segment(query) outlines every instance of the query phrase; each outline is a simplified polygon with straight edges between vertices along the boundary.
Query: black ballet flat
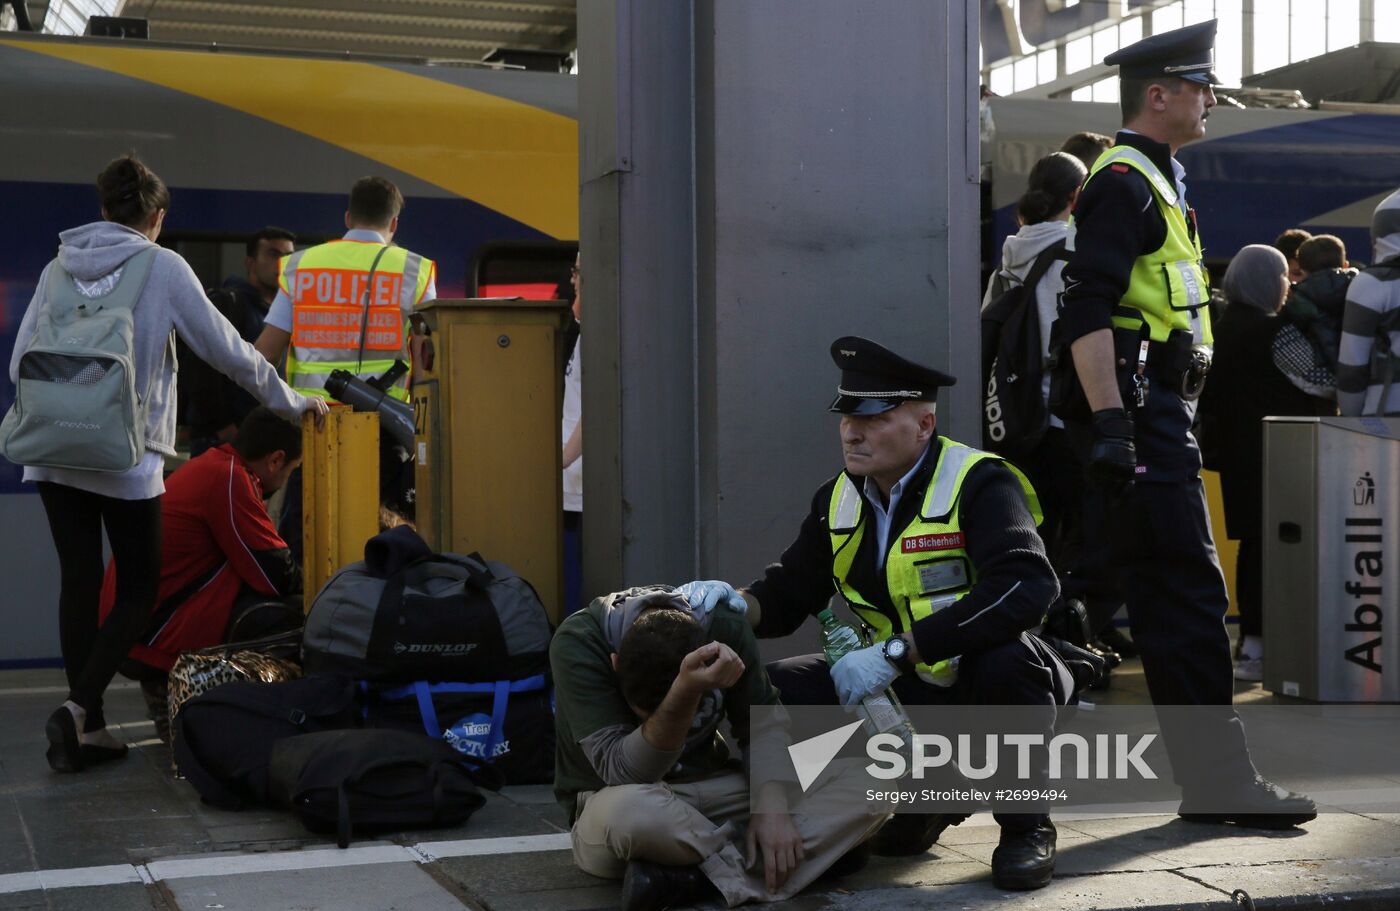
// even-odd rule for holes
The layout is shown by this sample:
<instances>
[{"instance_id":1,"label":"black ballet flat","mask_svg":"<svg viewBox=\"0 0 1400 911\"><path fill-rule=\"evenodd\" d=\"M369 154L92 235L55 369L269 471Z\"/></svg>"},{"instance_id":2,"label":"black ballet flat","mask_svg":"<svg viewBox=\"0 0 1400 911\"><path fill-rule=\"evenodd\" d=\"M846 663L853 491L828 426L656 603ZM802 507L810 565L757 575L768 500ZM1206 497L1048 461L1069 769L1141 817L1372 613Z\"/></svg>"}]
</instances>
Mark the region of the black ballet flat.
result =
<instances>
[{"instance_id":1,"label":"black ballet flat","mask_svg":"<svg viewBox=\"0 0 1400 911\"><path fill-rule=\"evenodd\" d=\"M61 706L50 715L46 723L46 736L50 744L45 754L50 766L56 772L78 772L83 770L85 762L73 716L66 707Z\"/></svg>"},{"instance_id":2,"label":"black ballet flat","mask_svg":"<svg viewBox=\"0 0 1400 911\"><path fill-rule=\"evenodd\" d=\"M96 744L80 743L80 753L85 765L93 765L105 762L123 759L127 756L129 749L127 745L123 743L116 747L110 747Z\"/></svg>"}]
</instances>

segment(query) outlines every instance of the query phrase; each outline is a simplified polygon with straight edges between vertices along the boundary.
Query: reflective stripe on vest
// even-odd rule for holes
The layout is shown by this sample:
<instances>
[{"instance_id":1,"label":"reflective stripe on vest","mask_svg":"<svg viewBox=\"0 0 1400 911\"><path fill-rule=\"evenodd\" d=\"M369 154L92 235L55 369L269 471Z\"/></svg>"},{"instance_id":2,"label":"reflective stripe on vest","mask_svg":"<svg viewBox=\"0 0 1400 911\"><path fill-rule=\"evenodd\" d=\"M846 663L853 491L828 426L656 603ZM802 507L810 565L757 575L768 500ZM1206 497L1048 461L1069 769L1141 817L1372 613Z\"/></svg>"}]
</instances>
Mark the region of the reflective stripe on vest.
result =
<instances>
[{"instance_id":1,"label":"reflective stripe on vest","mask_svg":"<svg viewBox=\"0 0 1400 911\"><path fill-rule=\"evenodd\" d=\"M914 623L958 601L976 582L976 570L968 557L957 511L962 485L972 468L984 460L999 460L1018 478L1037 526L1043 518L1036 493L1024 473L998 456L943 438L936 465L919 512L898 536L891 536L884 562L887 589L902 631L908 631ZM848 581L865 529L867 513L858 483L844 472L838 477L829 502L828 524L833 556L833 583L859 617L875 630L874 640L881 643L896 631L892 619L865 599ZM956 681L957 656L931 665L917 664L916 671L924 681L948 687Z\"/></svg>"},{"instance_id":2,"label":"reflective stripe on vest","mask_svg":"<svg viewBox=\"0 0 1400 911\"><path fill-rule=\"evenodd\" d=\"M1191 332L1195 343L1209 345L1213 340L1209 312L1210 287L1199 236L1193 239L1186 218L1178 204L1178 195L1174 183L1165 177L1146 155L1134 148L1120 145L1109 149L1098 158L1086 180L1090 180L1104 168L1117 165L1130 167L1146 177L1167 228L1162 246L1155 251L1140 256L1134 261L1128 288L1121 301L1122 306L1138 311L1142 318L1115 314L1112 319L1115 326L1137 328L1146 321L1153 341L1166 341L1173 329Z\"/></svg>"},{"instance_id":3,"label":"reflective stripe on vest","mask_svg":"<svg viewBox=\"0 0 1400 911\"><path fill-rule=\"evenodd\" d=\"M324 384L332 370L343 369L365 379L373 379L391 369L396 359L407 358L404 329L408 315L425 294L433 273L433 263L403 248L373 243L339 240L295 252L282 260L278 286L293 300L291 337L287 360L287 383L300 393L325 397ZM365 315L365 298L371 266L375 266L372 285L369 289L368 326L363 335L364 358L360 359L362 325ZM389 392L396 399L408 401L407 376Z\"/></svg>"}]
</instances>

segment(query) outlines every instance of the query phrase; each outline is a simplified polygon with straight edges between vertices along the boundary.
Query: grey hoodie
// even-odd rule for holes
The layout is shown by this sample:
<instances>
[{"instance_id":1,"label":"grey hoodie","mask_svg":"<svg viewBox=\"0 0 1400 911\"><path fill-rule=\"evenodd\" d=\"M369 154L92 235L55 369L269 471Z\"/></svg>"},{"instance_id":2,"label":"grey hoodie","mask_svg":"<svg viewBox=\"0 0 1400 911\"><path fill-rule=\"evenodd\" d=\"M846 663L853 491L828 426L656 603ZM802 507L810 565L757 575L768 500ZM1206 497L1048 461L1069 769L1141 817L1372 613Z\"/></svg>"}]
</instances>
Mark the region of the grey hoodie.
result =
<instances>
[{"instance_id":1,"label":"grey hoodie","mask_svg":"<svg viewBox=\"0 0 1400 911\"><path fill-rule=\"evenodd\" d=\"M172 333L176 331L199 357L249 391L254 397L285 418L296 421L305 407L305 399L281 381L268 361L246 342L209 301L191 267L176 252L158 247L145 290L133 309L135 381L138 395L147 408L146 445L148 450L174 455L176 416L176 363ZM104 220L61 232L59 254L54 262L80 282L92 283L112 274L138 252L156 246L139 231ZM54 263L44 269L20 327L10 362L10 381L17 379L19 359L30 342Z\"/></svg>"},{"instance_id":2,"label":"grey hoodie","mask_svg":"<svg viewBox=\"0 0 1400 911\"><path fill-rule=\"evenodd\" d=\"M982 302L983 310L1013 286L1022 283L1032 268L1035 258L1050 245L1066 238L1069 222L1051 220L1021 227L1017 234L1008 236L1004 242L1001 266L991 277ZM1051 264L1036 289L1036 300L1040 324L1042 363L1048 356L1051 327L1058 315L1058 301L1063 289L1062 273L1065 263L1059 259ZM1050 377L1048 370L1042 378L1042 394L1048 402ZM1063 427L1063 421L1051 414L1050 426Z\"/></svg>"}]
</instances>

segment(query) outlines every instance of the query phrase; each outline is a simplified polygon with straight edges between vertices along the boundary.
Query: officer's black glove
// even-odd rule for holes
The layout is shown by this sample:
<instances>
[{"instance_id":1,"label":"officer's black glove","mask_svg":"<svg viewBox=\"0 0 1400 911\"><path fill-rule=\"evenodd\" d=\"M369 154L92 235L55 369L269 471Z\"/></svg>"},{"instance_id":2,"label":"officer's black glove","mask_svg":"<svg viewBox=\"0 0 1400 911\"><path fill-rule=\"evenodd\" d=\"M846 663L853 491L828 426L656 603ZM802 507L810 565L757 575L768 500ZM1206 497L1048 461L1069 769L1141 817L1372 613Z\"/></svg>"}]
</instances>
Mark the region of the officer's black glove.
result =
<instances>
[{"instance_id":1,"label":"officer's black glove","mask_svg":"<svg viewBox=\"0 0 1400 911\"><path fill-rule=\"evenodd\" d=\"M1133 422L1122 407L1095 411L1092 416L1093 438L1088 467L1088 475L1091 482L1097 484L1111 494L1122 494L1132 484L1135 475L1136 463Z\"/></svg>"}]
</instances>

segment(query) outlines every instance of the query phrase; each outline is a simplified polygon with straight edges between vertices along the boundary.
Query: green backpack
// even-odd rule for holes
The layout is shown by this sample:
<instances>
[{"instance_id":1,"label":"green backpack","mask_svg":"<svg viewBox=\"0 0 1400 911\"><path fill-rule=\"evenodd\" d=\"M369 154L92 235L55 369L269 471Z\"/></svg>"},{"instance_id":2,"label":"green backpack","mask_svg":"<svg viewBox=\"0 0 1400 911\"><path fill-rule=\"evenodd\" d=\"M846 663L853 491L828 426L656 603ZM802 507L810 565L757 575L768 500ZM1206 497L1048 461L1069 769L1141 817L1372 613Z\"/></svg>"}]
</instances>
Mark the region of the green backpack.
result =
<instances>
[{"instance_id":1,"label":"green backpack","mask_svg":"<svg viewBox=\"0 0 1400 911\"><path fill-rule=\"evenodd\" d=\"M55 261L49 271L46 294L37 317L35 332L18 365L15 402L0 424L0 454L20 465L117 472L135 467L145 452L146 409L136 391L133 355L133 308L145 288L156 250L139 252L125 263L114 289L102 297L88 298L79 293L74 278Z\"/></svg>"}]
</instances>

